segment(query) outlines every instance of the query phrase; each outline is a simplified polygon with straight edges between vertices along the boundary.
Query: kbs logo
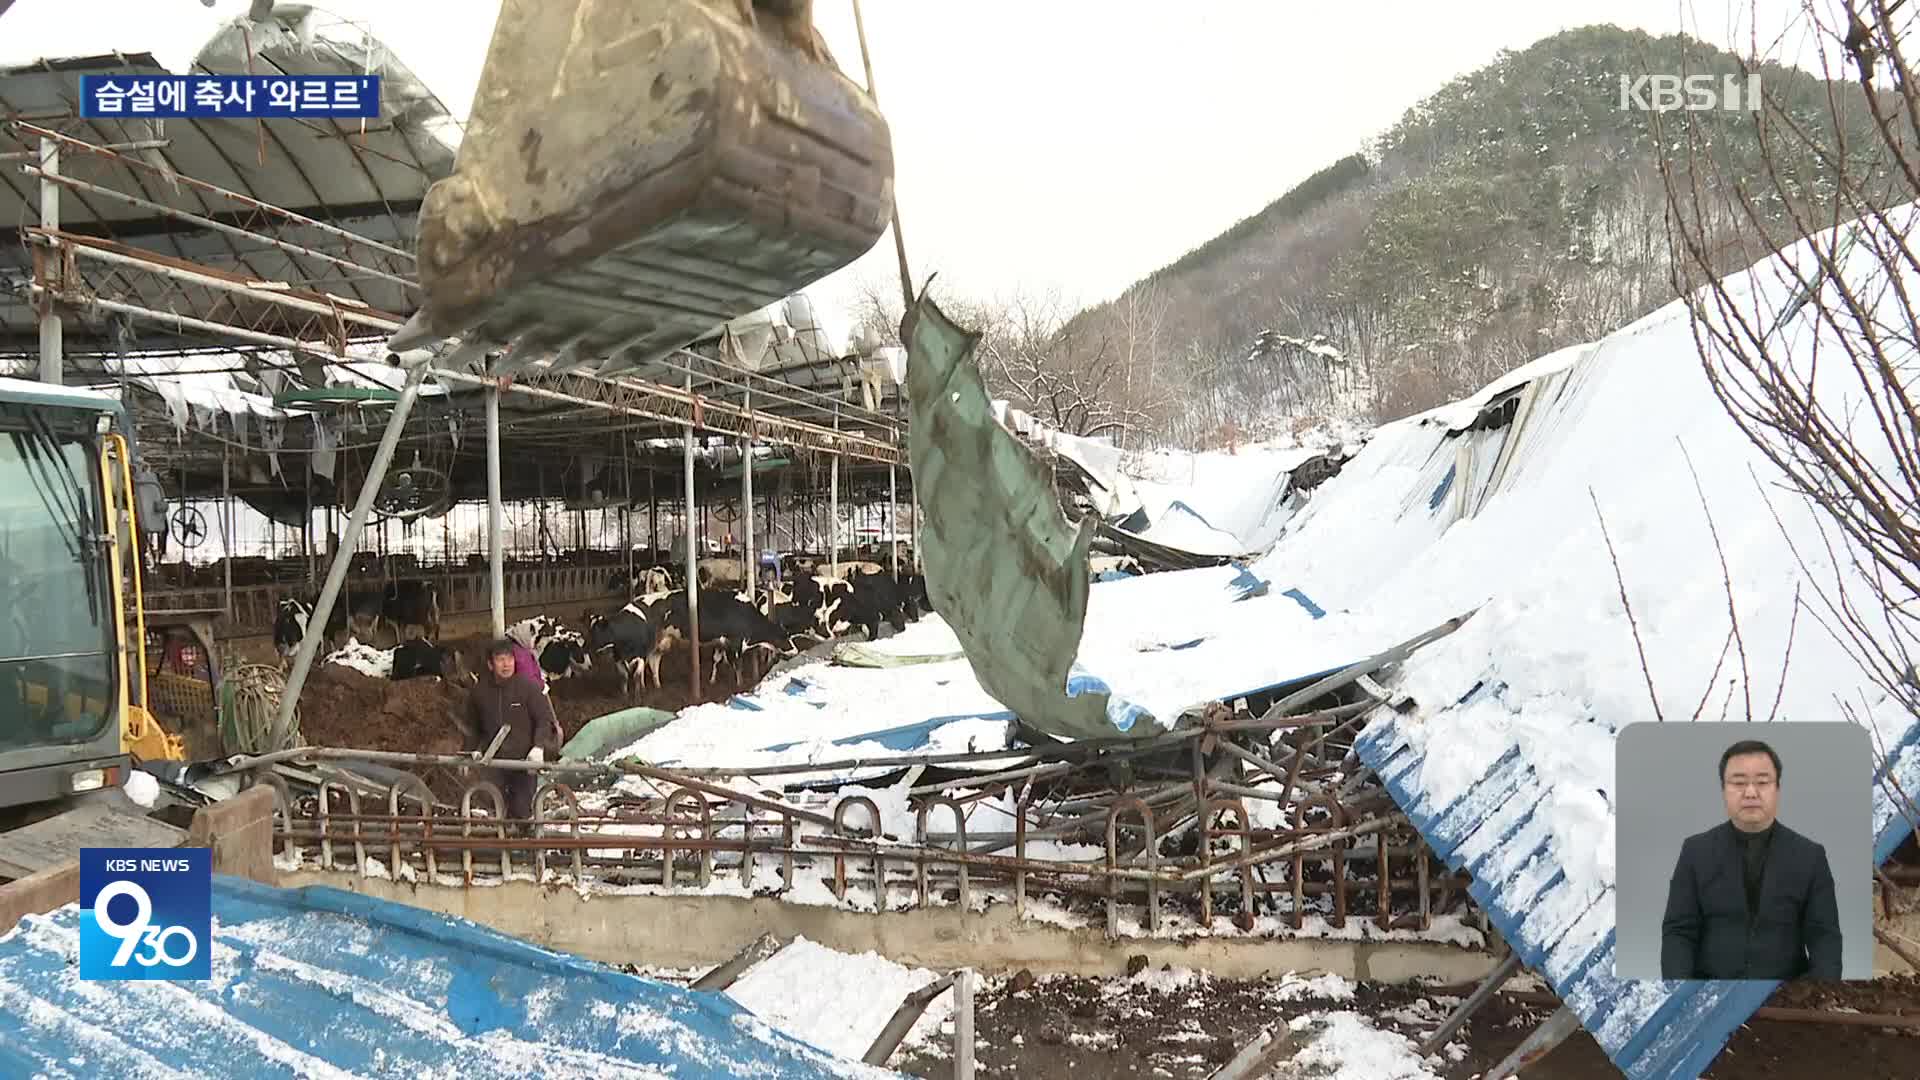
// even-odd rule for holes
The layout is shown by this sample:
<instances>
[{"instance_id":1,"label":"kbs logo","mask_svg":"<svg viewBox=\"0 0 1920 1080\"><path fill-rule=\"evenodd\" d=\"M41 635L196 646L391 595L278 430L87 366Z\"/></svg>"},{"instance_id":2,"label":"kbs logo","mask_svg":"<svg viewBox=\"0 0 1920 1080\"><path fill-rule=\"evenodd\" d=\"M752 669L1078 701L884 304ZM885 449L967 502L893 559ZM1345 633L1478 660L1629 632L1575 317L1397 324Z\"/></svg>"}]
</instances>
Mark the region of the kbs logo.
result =
<instances>
[{"instance_id":1,"label":"kbs logo","mask_svg":"<svg viewBox=\"0 0 1920 1080\"><path fill-rule=\"evenodd\" d=\"M1631 81L1622 73L1619 77L1619 109L1664 112L1682 109L1689 111L1760 111L1762 106L1760 74L1751 74L1743 78L1729 74L1717 80L1712 75L1647 75Z\"/></svg>"},{"instance_id":2,"label":"kbs logo","mask_svg":"<svg viewBox=\"0 0 1920 1080\"><path fill-rule=\"evenodd\" d=\"M80 972L82 980L198 980L211 978L211 850L203 848L82 848L81 853Z\"/></svg>"}]
</instances>

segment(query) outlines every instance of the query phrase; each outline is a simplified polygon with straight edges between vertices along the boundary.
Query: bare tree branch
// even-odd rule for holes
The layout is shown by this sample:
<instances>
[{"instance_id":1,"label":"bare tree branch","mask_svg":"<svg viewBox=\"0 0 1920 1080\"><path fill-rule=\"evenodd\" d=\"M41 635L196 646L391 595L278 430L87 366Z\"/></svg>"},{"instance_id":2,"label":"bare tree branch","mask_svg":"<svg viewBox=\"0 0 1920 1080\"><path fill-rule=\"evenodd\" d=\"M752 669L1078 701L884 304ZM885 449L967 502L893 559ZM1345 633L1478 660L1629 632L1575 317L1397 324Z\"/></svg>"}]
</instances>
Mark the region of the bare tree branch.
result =
<instances>
[{"instance_id":1,"label":"bare tree branch","mask_svg":"<svg viewBox=\"0 0 1920 1080\"><path fill-rule=\"evenodd\" d=\"M1589 494L1595 510L1602 534L1614 571L1619 592L1634 641L1656 720L1663 722L1664 720L1645 651L1631 603L1628 597L1621 568L1607 528L1604 516L1597 501L1597 497L1590 486Z\"/></svg>"}]
</instances>

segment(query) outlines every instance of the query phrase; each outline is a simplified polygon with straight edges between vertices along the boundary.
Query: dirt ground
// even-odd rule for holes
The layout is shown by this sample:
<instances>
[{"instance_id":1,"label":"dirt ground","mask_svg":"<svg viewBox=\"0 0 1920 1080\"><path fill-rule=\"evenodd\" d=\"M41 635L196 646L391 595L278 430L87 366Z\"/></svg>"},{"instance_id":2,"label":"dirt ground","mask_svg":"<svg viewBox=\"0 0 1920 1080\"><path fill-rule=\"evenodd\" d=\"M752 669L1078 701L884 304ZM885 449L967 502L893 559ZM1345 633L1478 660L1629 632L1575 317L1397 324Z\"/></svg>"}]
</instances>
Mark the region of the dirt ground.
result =
<instances>
[{"instance_id":1,"label":"dirt ground","mask_svg":"<svg viewBox=\"0 0 1920 1080\"><path fill-rule=\"evenodd\" d=\"M302 691L299 709L302 736L312 745L413 753L446 754L464 751L460 719L467 689L460 680L427 677L393 682L341 666L324 664L316 666ZM565 735L570 739L590 720L637 704L674 712L690 705L688 652L681 650L669 654L662 662L663 687L648 687L635 701L623 696L616 673L610 668L550 682L549 695ZM482 671L489 635L483 632L443 639L442 644L457 650L466 672ZM453 796L462 787L449 770L423 769L419 772L439 797ZM723 664L717 685L703 685L699 702L720 702L740 690Z\"/></svg>"},{"instance_id":2,"label":"dirt ground","mask_svg":"<svg viewBox=\"0 0 1920 1080\"><path fill-rule=\"evenodd\" d=\"M1350 1001L1305 996L1282 1001L1281 980L1180 979L1172 973L1148 972L1132 981L1058 977L995 979L976 992L976 1060L984 1075L1189 1078L1207 1077L1261 1031L1279 1021L1326 1009L1359 1012L1417 1042L1436 1027L1467 988L1357 985ZM1892 1029L1756 1019L1738 1031L1704 1075L1715 1080L1830 1076L1874 1080L1920 1076L1920 1035ZM1468 1050L1458 1061L1429 1063L1446 1080L1472 1080L1497 1063L1554 1011L1553 1003L1521 1004L1501 995L1481 1010L1458 1037ZM1905 975L1863 984L1784 986L1769 1004L1796 1008L1844 1008L1862 1012L1920 1014L1920 978ZM1621 1075L1589 1035L1578 1032L1523 1074L1530 1080L1617 1080ZM894 1062L895 1067L928 1080L951 1078L950 1036Z\"/></svg>"}]
</instances>

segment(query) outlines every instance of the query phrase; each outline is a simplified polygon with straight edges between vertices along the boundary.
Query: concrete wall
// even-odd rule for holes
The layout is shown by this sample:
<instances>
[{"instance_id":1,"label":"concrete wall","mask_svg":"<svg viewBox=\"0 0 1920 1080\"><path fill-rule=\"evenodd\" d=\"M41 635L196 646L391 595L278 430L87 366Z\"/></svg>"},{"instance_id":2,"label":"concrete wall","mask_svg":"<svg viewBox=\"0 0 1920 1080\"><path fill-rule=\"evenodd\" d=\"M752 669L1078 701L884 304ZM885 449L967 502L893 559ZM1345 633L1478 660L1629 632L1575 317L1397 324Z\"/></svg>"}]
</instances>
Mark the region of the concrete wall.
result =
<instances>
[{"instance_id":1,"label":"concrete wall","mask_svg":"<svg viewBox=\"0 0 1920 1080\"><path fill-rule=\"evenodd\" d=\"M527 882L468 888L399 883L345 873L302 870L281 875L282 886L325 885L468 919L546 947L603 962L693 968L720 964L762 932L785 938L798 935L845 952L875 952L897 962L939 969L967 966L986 972L1123 974L1130 956L1145 955L1151 964L1203 969L1222 977L1247 978L1290 971L1326 971L1349 978L1401 982L1424 974L1452 983L1478 979L1496 964L1492 953L1429 943L1381 943L1275 938L1107 939L1102 929L1068 929L1016 918L1008 906L964 915L952 908L873 914L759 898L598 894L584 897L572 889L549 889Z\"/></svg>"},{"instance_id":2,"label":"concrete wall","mask_svg":"<svg viewBox=\"0 0 1920 1080\"><path fill-rule=\"evenodd\" d=\"M183 846L211 848L213 872L244 877L271 885L280 883L272 859L272 794L269 788L260 785L230 799L196 810ZM79 901L80 870L77 858L0 886L0 934L11 930L25 914L42 914Z\"/></svg>"}]
</instances>

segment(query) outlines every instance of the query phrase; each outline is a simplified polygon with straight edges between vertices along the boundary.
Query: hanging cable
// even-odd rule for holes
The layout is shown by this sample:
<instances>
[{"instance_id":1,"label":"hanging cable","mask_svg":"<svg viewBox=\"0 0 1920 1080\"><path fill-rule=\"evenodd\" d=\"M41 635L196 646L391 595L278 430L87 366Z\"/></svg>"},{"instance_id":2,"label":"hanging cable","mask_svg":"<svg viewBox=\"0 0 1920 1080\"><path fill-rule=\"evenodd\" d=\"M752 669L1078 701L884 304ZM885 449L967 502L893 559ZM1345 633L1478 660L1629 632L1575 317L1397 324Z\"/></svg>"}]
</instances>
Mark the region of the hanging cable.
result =
<instances>
[{"instance_id":1,"label":"hanging cable","mask_svg":"<svg viewBox=\"0 0 1920 1080\"><path fill-rule=\"evenodd\" d=\"M897 200L897 182L893 189L896 195L890 199L892 229L895 243L899 274L903 296L903 313L911 312L914 302L914 295ZM867 84L866 89L869 96L878 107L877 93L860 0L851 0Z\"/></svg>"}]
</instances>

